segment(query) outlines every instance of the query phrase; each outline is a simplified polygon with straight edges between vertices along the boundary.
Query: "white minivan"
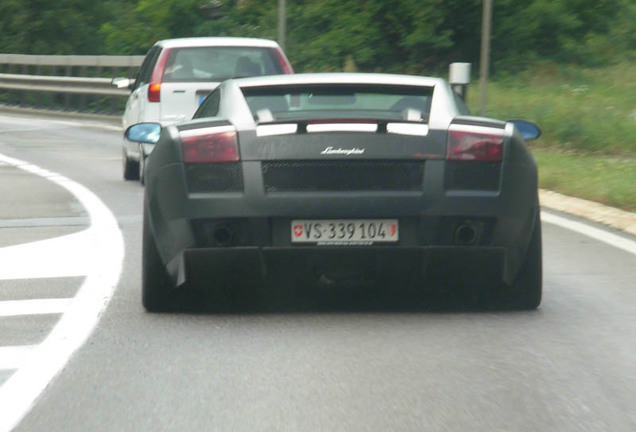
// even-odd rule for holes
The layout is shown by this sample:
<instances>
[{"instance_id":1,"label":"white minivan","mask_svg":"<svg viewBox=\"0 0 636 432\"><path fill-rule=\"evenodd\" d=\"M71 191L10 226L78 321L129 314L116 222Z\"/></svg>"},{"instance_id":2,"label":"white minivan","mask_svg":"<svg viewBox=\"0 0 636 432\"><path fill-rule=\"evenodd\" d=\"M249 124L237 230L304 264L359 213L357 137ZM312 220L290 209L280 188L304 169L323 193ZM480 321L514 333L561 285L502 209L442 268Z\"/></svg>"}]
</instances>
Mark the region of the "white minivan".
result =
<instances>
[{"instance_id":1,"label":"white minivan","mask_svg":"<svg viewBox=\"0 0 636 432\"><path fill-rule=\"evenodd\" d=\"M279 45L274 41L254 38L200 37L163 40L154 44L148 52L134 81L124 78L114 78L113 83L119 87L129 87L132 92L127 101L122 121L124 131L133 124L144 122L156 122L167 124L189 120L205 97L222 81L230 78L293 73L292 67ZM127 180L139 179L143 182L145 159L152 149L152 145L135 143L123 139L123 177Z\"/></svg>"}]
</instances>

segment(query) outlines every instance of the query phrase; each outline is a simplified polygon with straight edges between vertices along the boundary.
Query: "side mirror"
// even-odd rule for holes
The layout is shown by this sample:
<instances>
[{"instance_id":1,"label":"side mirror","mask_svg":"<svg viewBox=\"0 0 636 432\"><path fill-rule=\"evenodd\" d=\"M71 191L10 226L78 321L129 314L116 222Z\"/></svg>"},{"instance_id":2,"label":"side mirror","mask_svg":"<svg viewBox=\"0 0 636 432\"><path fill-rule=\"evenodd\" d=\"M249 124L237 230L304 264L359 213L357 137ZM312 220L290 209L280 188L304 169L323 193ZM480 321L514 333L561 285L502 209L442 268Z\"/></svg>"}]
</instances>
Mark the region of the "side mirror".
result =
<instances>
[{"instance_id":1,"label":"side mirror","mask_svg":"<svg viewBox=\"0 0 636 432\"><path fill-rule=\"evenodd\" d=\"M125 88L132 89L133 86L135 82L135 80L129 78L121 77L117 77L112 79L111 84L116 87L120 89Z\"/></svg>"},{"instance_id":2,"label":"side mirror","mask_svg":"<svg viewBox=\"0 0 636 432\"><path fill-rule=\"evenodd\" d=\"M515 119L513 120L509 120L509 122L513 123L519 131L524 139L525 141L537 139L541 135L541 131L539 127L534 123L528 121Z\"/></svg>"},{"instance_id":3,"label":"side mirror","mask_svg":"<svg viewBox=\"0 0 636 432\"><path fill-rule=\"evenodd\" d=\"M159 123L140 123L131 126L126 130L124 135L126 139L133 142L151 144L156 144L159 139L161 132L162 128Z\"/></svg>"}]
</instances>

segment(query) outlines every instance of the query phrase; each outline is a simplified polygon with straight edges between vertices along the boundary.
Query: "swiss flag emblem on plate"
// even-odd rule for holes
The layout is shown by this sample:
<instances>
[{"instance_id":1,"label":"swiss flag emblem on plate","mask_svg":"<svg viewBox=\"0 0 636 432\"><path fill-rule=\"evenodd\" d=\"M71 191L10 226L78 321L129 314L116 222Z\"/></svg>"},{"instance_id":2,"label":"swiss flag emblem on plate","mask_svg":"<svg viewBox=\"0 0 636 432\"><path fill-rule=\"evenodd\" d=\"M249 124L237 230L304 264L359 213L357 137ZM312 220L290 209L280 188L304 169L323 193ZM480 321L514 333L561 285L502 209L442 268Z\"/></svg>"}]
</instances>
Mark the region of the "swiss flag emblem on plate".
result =
<instances>
[{"instance_id":1,"label":"swiss flag emblem on plate","mask_svg":"<svg viewBox=\"0 0 636 432\"><path fill-rule=\"evenodd\" d=\"M295 237L301 237L303 233L303 226L301 225L294 225L293 228L293 233Z\"/></svg>"}]
</instances>

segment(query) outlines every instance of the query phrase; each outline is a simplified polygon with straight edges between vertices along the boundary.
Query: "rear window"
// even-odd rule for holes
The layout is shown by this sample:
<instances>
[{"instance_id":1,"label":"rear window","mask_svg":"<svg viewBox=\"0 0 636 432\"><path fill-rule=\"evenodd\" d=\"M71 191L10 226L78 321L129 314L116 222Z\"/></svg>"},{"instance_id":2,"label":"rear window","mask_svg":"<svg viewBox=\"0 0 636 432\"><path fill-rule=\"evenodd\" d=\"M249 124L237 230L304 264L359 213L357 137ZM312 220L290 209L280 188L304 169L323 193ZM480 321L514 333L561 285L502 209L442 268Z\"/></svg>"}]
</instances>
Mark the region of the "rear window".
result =
<instances>
[{"instance_id":1,"label":"rear window","mask_svg":"<svg viewBox=\"0 0 636 432\"><path fill-rule=\"evenodd\" d=\"M266 118L270 121L305 119L376 118L396 119L421 122L427 121L431 102L433 87L370 85L304 85L302 86L290 86L251 88L242 88L243 93L253 115L262 120Z\"/></svg>"},{"instance_id":2,"label":"rear window","mask_svg":"<svg viewBox=\"0 0 636 432\"><path fill-rule=\"evenodd\" d=\"M196 48L174 48L170 50L163 76L162 82L203 82L210 81L219 82L231 78L279 74L284 73L274 50L270 48L248 47L198 47Z\"/></svg>"}]
</instances>

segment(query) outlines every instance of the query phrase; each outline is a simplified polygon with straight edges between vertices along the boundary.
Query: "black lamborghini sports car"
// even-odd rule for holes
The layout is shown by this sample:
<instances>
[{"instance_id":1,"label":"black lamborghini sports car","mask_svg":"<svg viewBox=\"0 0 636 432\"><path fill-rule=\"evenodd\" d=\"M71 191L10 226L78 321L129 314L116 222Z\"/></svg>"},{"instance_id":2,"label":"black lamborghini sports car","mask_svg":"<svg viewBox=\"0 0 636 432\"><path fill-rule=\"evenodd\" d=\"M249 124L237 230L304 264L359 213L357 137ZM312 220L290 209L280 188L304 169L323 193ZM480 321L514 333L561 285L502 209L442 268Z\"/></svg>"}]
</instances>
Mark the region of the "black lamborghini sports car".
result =
<instances>
[{"instance_id":1,"label":"black lamborghini sports car","mask_svg":"<svg viewBox=\"0 0 636 432\"><path fill-rule=\"evenodd\" d=\"M542 285L541 225L537 189L537 165L523 141L539 137L540 131L534 123L518 120L502 121L470 115L463 102L444 79L401 75L328 73L227 79L203 101L191 121L162 127L152 122L130 126L125 135L132 141L157 144L147 163L143 226L142 301L148 311L170 310L179 291L202 292L222 303L250 286L267 298L267 280L290 280L297 292L309 287L382 283L392 285L390 290L465 287L472 293L511 308L534 309L541 303Z\"/></svg>"}]
</instances>

